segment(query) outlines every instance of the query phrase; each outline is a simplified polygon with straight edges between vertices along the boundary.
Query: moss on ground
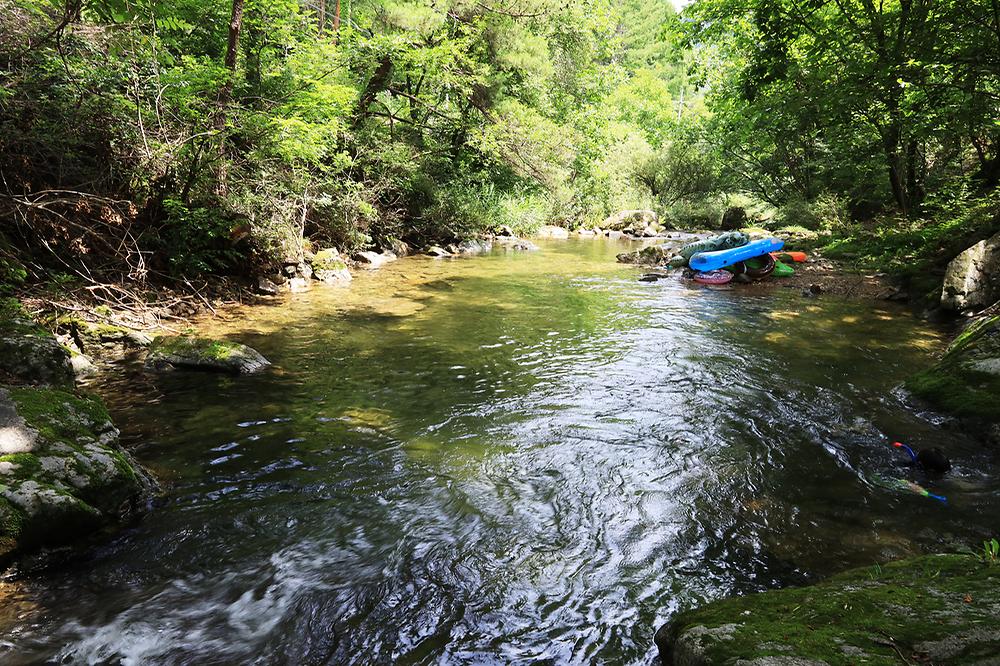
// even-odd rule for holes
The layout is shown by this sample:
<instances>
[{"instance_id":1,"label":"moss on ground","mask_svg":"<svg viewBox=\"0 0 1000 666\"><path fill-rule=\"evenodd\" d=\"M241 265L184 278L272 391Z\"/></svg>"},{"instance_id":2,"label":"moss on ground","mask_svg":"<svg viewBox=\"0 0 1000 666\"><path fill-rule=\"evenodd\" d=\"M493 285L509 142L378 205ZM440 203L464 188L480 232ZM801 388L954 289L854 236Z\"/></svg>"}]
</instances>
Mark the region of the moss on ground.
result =
<instances>
[{"instance_id":1,"label":"moss on ground","mask_svg":"<svg viewBox=\"0 0 1000 666\"><path fill-rule=\"evenodd\" d=\"M150 349L150 354L171 355L189 355L194 354L201 357L218 360L227 360L240 352L244 347L238 343L219 340L210 340L179 336L177 337L157 337Z\"/></svg>"},{"instance_id":2,"label":"moss on ground","mask_svg":"<svg viewBox=\"0 0 1000 666\"><path fill-rule=\"evenodd\" d=\"M996 610L1000 604L1000 567L985 565L972 555L940 555L910 559L876 567L850 571L813 586L772 591L718 601L680 615L657 633L657 643L666 662L681 636L700 636L704 664L733 664L736 660L772 656L819 660L833 666L847 666L860 663L889 666L900 663L900 653L915 656L932 653L940 647L933 644L960 636L976 636L952 651L947 664L977 663L980 658L1000 654L1000 631L991 639L990 631L996 632ZM703 632L698 626L716 631Z\"/></svg>"},{"instance_id":3,"label":"moss on ground","mask_svg":"<svg viewBox=\"0 0 1000 666\"><path fill-rule=\"evenodd\" d=\"M317 252L312 261L312 268L317 271L338 271L347 268L346 264L342 259L337 251L332 249L325 249Z\"/></svg>"},{"instance_id":4,"label":"moss on ground","mask_svg":"<svg viewBox=\"0 0 1000 666\"><path fill-rule=\"evenodd\" d=\"M880 270L900 276L908 282L913 292L927 293L933 298L939 294L944 269L951 260L970 246L1000 231L1000 192L969 202L959 202L928 212L924 217L910 218L883 218L871 224L841 231L821 248L825 256L849 261L864 269Z\"/></svg>"},{"instance_id":5,"label":"moss on ground","mask_svg":"<svg viewBox=\"0 0 1000 666\"><path fill-rule=\"evenodd\" d=\"M97 397L78 396L63 390L33 387L10 388L10 394L17 407L19 415L43 436L50 441L63 441L72 445L77 443L80 438L94 439L95 430L111 425L111 418L103 404Z\"/></svg>"},{"instance_id":6,"label":"moss on ground","mask_svg":"<svg viewBox=\"0 0 1000 666\"><path fill-rule=\"evenodd\" d=\"M984 318L974 323L953 341L942 359L932 367L909 378L904 384L911 393L937 408L952 414L1000 423L1000 315ZM988 366L992 363L998 364L996 370Z\"/></svg>"},{"instance_id":7,"label":"moss on ground","mask_svg":"<svg viewBox=\"0 0 1000 666\"><path fill-rule=\"evenodd\" d=\"M8 454L0 456L0 463L9 463L17 466L10 473L0 476L0 483L6 478L15 478L22 479L29 478L41 471L41 466L36 455L32 453L24 452L18 453Z\"/></svg>"}]
</instances>

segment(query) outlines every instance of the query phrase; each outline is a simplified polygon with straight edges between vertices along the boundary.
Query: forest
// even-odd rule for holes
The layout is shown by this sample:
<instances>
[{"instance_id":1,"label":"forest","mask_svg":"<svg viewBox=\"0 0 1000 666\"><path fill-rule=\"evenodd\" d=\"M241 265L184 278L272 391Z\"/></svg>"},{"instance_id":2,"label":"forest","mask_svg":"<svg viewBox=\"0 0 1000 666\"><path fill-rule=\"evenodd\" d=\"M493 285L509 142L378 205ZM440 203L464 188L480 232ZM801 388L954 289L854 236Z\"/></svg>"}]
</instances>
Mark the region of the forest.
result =
<instances>
[{"instance_id":1,"label":"forest","mask_svg":"<svg viewBox=\"0 0 1000 666\"><path fill-rule=\"evenodd\" d=\"M741 206L762 226L817 229L848 257L865 256L897 267L933 259L935 248L955 237L955 247L995 226L995 189L1000 178L1000 10L995 0L954 1L697 0L678 15L667 2L565 2L561 0L354 2L263 0L153 2L128 0L2 0L0 32L0 150L3 280L8 289L26 281L160 281L207 274L246 274L300 254L311 243L331 243L346 251L383 247L394 237L414 243L469 237L501 227L592 226L619 209L653 208L674 228L712 228L729 206Z\"/></svg>"}]
</instances>

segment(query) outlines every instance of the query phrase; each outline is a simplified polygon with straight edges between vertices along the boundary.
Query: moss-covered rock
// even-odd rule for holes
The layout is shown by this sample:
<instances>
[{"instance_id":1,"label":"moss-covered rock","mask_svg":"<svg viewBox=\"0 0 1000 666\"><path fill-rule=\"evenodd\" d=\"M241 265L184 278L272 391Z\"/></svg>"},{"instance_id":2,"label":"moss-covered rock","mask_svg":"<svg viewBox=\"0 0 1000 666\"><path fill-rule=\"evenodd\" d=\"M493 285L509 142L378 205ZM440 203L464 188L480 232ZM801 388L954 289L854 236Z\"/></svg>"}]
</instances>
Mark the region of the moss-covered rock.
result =
<instances>
[{"instance_id":1,"label":"moss-covered rock","mask_svg":"<svg viewBox=\"0 0 1000 666\"><path fill-rule=\"evenodd\" d=\"M903 663L992 664L1000 653L1000 627L996 619L1000 603L1000 566L988 566L972 555L937 555L904 560L877 567L850 571L813 586L777 590L714 602L679 615L657 632L655 639L663 664L673 666L781 664L844 666L863 664L891 666Z\"/></svg>"},{"instance_id":2,"label":"moss-covered rock","mask_svg":"<svg viewBox=\"0 0 1000 666\"><path fill-rule=\"evenodd\" d=\"M237 374L250 374L261 370L269 366L270 362L255 350L240 343L185 336L172 337L164 336L155 339L149 350L146 365L153 369L165 369L175 367L200 369Z\"/></svg>"},{"instance_id":3,"label":"moss-covered rock","mask_svg":"<svg viewBox=\"0 0 1000 666\"><path fill-rule=\"evenodd\" d=\"M0 372L8 377L27 382L36 382L53 385L72 386L74 379L74 372L70 362L70 352L64 347L46 330L33 321L24 311L15 299L0 299Z\"/></svg>"},{"instance_id":4,"label":"moss-covered rock","mask_svg":"<svg viewBox=\"0 0 1000 666\"><path fill-rule=\"evenodd\" d=\"M617 260L622 263L645 265L663 265L668 263L671 258L677 254L679 247L677 243L661 243L663 244L650 245L635 251L628 252L617 255Z\"/></svg>"},{"instance_id":5,"label":"moss-covered rock","mask_svg":"<svg viewBox=\"0 0 1000 666\"><path fill-rule=\"evenodd\" d=\"M315 254L312 261L313 275L317 280L328 283L346 283L352 281L352 276L345 262L338 251L332 248L321 250Z\"/></svg>"},{"instance_id":6,"label":"moss-covered rock","mask_svg":"<svg viewBox=\"0 0 1000 666\"><path fill-rule=\"evenodd\" d=\"M976 321L950 345L943 358L931 368L915 375L906 381L905 386L912 393L937 408L956 415L1000 424L1000 316L990 316Z\"/></svg>"},{"instance_id":7,"label":"moss-covered rock","mask_svg":"<svg viewBox=\"0 0 1000 666\"><path fill-rule=\"evenodd\" d=\"M62 390L36 387L0 388L0 562L15 551L62 544L127 517L144 505L156 487L151 477L118 446L118 433L102 403L96 398L78 396Z\"/></svg>"}]
</instances>

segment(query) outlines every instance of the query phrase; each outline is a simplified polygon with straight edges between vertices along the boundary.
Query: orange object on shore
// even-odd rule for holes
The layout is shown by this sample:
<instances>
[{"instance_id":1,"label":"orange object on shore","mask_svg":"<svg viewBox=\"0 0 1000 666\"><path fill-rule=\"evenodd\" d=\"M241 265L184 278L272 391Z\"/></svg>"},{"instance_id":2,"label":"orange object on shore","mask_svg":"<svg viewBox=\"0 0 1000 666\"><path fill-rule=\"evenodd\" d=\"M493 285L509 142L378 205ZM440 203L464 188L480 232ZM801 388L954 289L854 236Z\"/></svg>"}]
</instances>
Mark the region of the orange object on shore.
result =
<instances>
[{"instance_id":1,"label":"orange object on shore","mask_svg":"<svg viewBox=\"0 0 1000 666\"><path fill-rule=\"evenodd\" d=\"M806 253L798 251L782 251L780 252L771 252L771 256L778 260L785 261L804 262L808 259Z\"/></svg>"}]
</instances>

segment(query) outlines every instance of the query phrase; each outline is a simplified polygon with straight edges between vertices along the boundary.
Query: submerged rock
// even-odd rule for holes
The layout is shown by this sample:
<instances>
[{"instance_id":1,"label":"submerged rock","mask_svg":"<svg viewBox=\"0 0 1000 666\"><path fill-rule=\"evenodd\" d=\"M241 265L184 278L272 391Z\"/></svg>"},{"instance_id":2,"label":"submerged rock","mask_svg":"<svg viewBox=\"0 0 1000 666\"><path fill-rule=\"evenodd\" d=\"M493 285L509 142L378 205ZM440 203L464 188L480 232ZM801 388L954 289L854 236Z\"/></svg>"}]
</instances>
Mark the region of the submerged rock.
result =
<instances>
[{"instance_id":1,"label":"submerged rock","mask_svg":"<svg viewBox=\"0 0 1000 666\"><path fill-rule=\"evenodd\" d=\"M935 407L958 416L1000 424L1000 314L978 319L953 341L940 361L932 367L909 378L904 386L912 393Z\"/></svg>"},{"instance_id":2,"label":"submerged rock","mask_svg":"<svg viewBox=\"0 0 1000 666\"><path fill-rule=\"evenodd\" d=\"M63 544L93 532L105 525L126 519L144 506L155 490L155 482L118 444L118 433L102 403L96 398L78 396L62 390L34 387L0 388L0 560L14 552Z\"/></svg>"},{"instance_id":3,"label":"submerged rock","mask_svg":"<svg viewBox=\"0 0 1000 666\"><path fill-rule=\"evenodd\" d=\"M145 366L154 369L185 368L199 369L237 374L249 374L257 372L269 366L270 362L255 350L245 345L234 342L182 336L178 337L169 336L156 338L149 350Z\"/></svg>"},{"instance_id":4,"label":"submerged rock","mask_svg":"<svg viewBox=\"0 0 1000 666\"><path fill-rule=\"evenodd\" d=\"M941 306L947 310L958 311L987 307L1000 299L1000 232L990 238L977 243L964 251L949 263L944 280L941 296Z\"/></svg>"},{"instance_id":5,"label":"submerged rock","mask_svg":"<svg viewBox=\"0 0 1000 666\"><path fill-rule=\"evenodd\" d=\"M655 641L664 666L704 666L723 664L806 666L860 663L888 666L899 663L900 655L911 655L917 663L986 664L1000 653L1000 631L992 620L1000 603L1000 567L987 565L970 555L937 555L903 560L885 565L846 572L814 586L771 591L717 601L680 614L656 633Z\"/></svg>"}]
</instances>

